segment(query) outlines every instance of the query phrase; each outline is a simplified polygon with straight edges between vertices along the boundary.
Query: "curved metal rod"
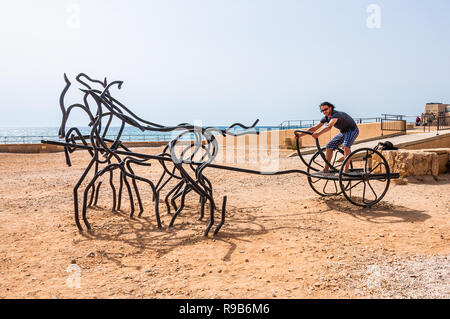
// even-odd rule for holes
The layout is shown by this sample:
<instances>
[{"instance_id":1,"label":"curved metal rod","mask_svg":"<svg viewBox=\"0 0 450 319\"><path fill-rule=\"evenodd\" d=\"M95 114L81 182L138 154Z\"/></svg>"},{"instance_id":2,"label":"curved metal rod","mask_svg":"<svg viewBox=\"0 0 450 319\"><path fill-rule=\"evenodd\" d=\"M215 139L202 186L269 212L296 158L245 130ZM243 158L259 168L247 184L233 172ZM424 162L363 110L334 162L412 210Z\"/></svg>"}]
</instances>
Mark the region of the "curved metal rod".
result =
<instances>
[{"instance_id":1,"label":"curved metal rod","mask_svg":"<svg viewBox=\"0 0 450 319\"><path fill-rule=\"evenodd\" d=\"M71 83L67 77L67 76L64 72L64 79L66 84L60 96L59 102L61 111L62 113L62 122L58 134L60 139L65 137L65 126L67 119L67 114L66 109L64 104L64 100L65 96L71 85Z\"/></svg>"},{"instance_id":2,"label":"curved metal rod","mask_svg":"<svg viewBox=\"0 0 450 319\"><path fill-rule=\"evenodd\" d=\"M318 139L316 137L315 139L317 148L319 153L324 161L329 167L330 169L336 171L340 171L330 163L326 158L324 153L323 152ZM296 139L297 153L303 163L308 167L309 167L309 165L306 161L302 155L300 151L299 140L299 138ZM313 136L312 135L314 134L310 132L302 130L295 130L294 133L299 132Z\"/></svg>"},{"instance_id":3,"label":"curved metal rod","mask_svg":"<svg viewBox=\"0 0 450 319\"><path fill-rule=\"evenodd\" d=\"M183 186L184 182L184 180L182 180L179 182L167 193L164 201L165 201L167 209L167 213L170 214L171 214L169 199L171 194L173 193L177 193L179 189Z\"/></svg>"},{"instance_id":4,"label":"curved metal rod","mask_svg":"<svg viewBox=\"0 0 450 319\"><path fill-rule=\"evenodd\" d=\"M89 89L92 89L89 85L81 80L81 77L84 77L91 82L100 84L103 87L105 87L106 79L103 82L99 80L93 79L88 76L84 73L79 73L76 77L76 79L79 83L83 85Z\"/></svg>"},{"instance_id":5,"label":"curved metal rod","mask_svg":"<svg viewBox=\"0 0 450 319\"><path fill-rule=\"evenodd\" d=\"M154 184L149 180L140 176L135 175L131 167L131 163L142 166L150 166L150 163L144 163L143 160L133 159L135 158L126 157L123 161L126 165L130 173L125 171L125 174L131 177L137 194L141 209L140 214L139 212L138 217L141 217L143 211L139 193L138 188L135 181L137 180L142 181L148 184L151 188L154 196L155 202L155 213L157 221L158 228L162 228L159 212L159 195L157 190ZM132 217L132 215L129 216Z\"/></svg>"}]
</instances>

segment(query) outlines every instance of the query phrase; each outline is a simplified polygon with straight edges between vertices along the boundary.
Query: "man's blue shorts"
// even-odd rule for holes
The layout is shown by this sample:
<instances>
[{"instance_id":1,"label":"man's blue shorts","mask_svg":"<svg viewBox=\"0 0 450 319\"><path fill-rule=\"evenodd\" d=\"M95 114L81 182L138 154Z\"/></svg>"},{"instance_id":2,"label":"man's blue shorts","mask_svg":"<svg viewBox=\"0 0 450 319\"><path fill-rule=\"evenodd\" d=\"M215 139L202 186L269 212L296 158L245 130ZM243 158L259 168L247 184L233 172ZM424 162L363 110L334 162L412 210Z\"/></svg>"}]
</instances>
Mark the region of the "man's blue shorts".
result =
<instances>
[{"instance_id":1,"label":"man's blue shorts","mask_svg":"<svg viewBox=\"0 0 450 319\"><path fill-rule=\"evenodd\" d=\"M354 130L346 131L348 132L342 133L342 132L337 135L328 143L326 147L335 150L343 143L344 147L351 147L359 134L359 130L360 129L356 128Z\"/></svg>"}]
</instances>

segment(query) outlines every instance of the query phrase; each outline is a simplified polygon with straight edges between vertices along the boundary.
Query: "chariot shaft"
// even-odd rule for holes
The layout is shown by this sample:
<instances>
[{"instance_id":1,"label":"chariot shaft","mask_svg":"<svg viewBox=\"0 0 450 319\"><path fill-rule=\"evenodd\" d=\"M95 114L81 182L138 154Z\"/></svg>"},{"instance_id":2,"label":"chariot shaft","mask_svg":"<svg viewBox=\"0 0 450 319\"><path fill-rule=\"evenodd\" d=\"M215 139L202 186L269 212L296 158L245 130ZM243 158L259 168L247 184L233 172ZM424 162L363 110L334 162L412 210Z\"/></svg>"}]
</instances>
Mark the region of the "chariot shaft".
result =
<instances>
[{"instance_id":1,"label":"chariot shaft","mask_svg":"<svg viewBox=\"0 0 450 319\"><path fill-rule=\"evenodd\" d=\"M267 172L255 170L236 167L214 164L210 163L207 167L213 168L232 171L257 175L271 176L274 175L283 175L297 173L312 177L331 180L339 180L338 174L318 175L314 173L309 173L303 170L296 169L277 171L267 171ZM153 155L117 150L113 150L116 154L132 156L138 157L144 159L151 159L172 162L172 158L157 155ZM94 150L93 146L67 143L55 141L42 140L42 144L48 144L88 150ZM354 175L343 176L343 180L361 180L362 177L357 170ZM367 178L371 180L377 180L386 178L386 174L370 174ZM192 161L187 163L194 165L201 165L205 163ZM399 178L398 173L391 173L389 178ZM102 152L107 151L103 148L98 148L96 149Z\"/></svg>"},{"instance_id":2,"label":"chariot shaft","mask_svg":"<svg viewBox=\"0 0 450 319\"><path fill-rule=\"evenodd\" d=\"M266 172L255 170L241 168L221 165L209 163L208 167L239 172L260 175L280 175L294 173L298 173L306 175L310 175L306 171L294 169L295 170L289 170L270 172ZM158 155L152 155L140 153L131 152L119 150L114 150L115 154L132 156L137 157L144 159L153 159L171 162L173 161L172 158ZM46 140L42 140L41 143L46 144L55 145L80 149L90 150L94 150L94 147L87 145L74 144L62 142ZM189 161L187 163L195 165L201 165L205 163L201 162ZM103 152L107 151L103 148L97 147L96 150Z\"/></svg>"}]
</instances>

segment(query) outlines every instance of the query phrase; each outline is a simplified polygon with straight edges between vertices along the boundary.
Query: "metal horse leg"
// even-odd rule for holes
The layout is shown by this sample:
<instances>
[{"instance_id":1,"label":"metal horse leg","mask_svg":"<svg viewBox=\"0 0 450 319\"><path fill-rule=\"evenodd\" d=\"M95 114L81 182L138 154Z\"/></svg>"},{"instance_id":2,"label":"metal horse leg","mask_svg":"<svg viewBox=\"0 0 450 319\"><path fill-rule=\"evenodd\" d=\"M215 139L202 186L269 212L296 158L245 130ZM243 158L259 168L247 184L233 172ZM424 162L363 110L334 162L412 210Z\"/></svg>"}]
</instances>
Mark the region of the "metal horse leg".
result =
<instances>
[{"instance_id":1,"label":"metal horse leg","mask_svg":"<svg viewBox=\"0 0 450 319\"><path fill-rule=\"evenodd\" d=\"M116 209L116 190L113 181L113 173L114 172L110 171L110 180L109 178L110 185L112 189L113 195L113 202L112 211L114 212ZM111 165L110 161L109 164L110 165Z\"/></svg>"},{"instance_id":2,"label":"metal horse leg","mask_svg":"<svg viewBox=\"0 0 450 319\"><path fill-rule=\"evenodd\" d=\"M138 217L142 217L141 216L144 210L141 198L138 187L136 181L137 178L132 168L131 167L130 163L134 163L138 165L145 166L151 166L151 164L149 163L142 163L141 161L130 159L129 158L125 160L127 169L130 173L134 190L135 190L139 206L139 210ZM133 210L130 215L130 217L133 217L134 209ZM152 190L154 188L151 184Z\"/></svg>"},{"instance_id":3,"label":"metal horse leg","mask_svg":"<svg viewBox=\"0 0 450 319\"><path fill-rule=\"evenodd\" d=\"M188 192L190 188L189 185L186 185L182 193L181 201L180 206L176 211L172 217L171 221L170 222L169 227L172 227L176 218L184 207L185 197Z\"/></svg>"},{"instance_id":4,"label":"metal horse leg","mask_svg":"<svg viewBox=\"0 0 450 319\"><path fill-rule=\"evenodd\" d=\"M75 220L77 227L80 231L84 231L80 223L79 218L78 199L78 189L85 178L96 159L94 157L90 162L79 180L75 186L73 190L74 202L74 214Z\"/></svg>"},{"instance_id":5,"label":"metal horse leg","mask_svg":"<svg viewBox=\"0 0 450 319\"><path fill-rule=\"evenodd\" d=\"M100 181L97 186L95 195L94 206L97 206L99 193L100 188L102 184L102 181Z\"/></svg>"},{"instance_id":6,"label":"metal horse leg","mask_svg":"<svg viewBox=\"0 0 450 319\"><path fill-rule=\"evenodd\" d=\"M181 196L182 196L184 191L181 191L181 187L174 196L173 196L171 200L172 206L176 209L174 210L178 210L176 203L176 199ZM190 190L190 189L189 189L186 194L191 191Z\"/></svg>"},{"instance_id":7,"label":"metal horse leg","mask_svg":"<svg viewBox=\"0 0 450 319\"><path fill-rule=\"evenodd\" d=\"M208 234L210 230L214 223L214 216L215 204L213 199L211 195L209 199L210 201L210 220L208 225L205 231L204 236L208 236Z\"/></svg>"},{"instance_id":8,"label":"metal horse leg","mask_svg":"<svg viewBox=\"0 0 450 319\"><path fill-rule=\"evenodd\" d=\"M171 214L170 204L169 203L169 199L170 195L174 192L176 192L181 188L184 183L184 181L181 181L174 186L168 193L165 198L165 202L167 207L168 214Z\"/></svg>"},{"instance_id":9,"label":"metal horse leg","mask_svg":"<svg viewBox=\"0 0 450 319\"><path fill-rule=\"evenodd\" d=\"M204 215L205 205L207 200L205 196L200 196L200 200L201 206L200 215L198 219L200 222L203 219Z\"/></svg>"},{"instance_id":10,"label":"metal horse leg","mask_svg":"<svg viewBox=\"0 0 450 319\"><path fill-rule=\"evenodd\" d=\"M143 163L137 160L129 159L126 165L131 174L126 174L131 177L135 186L136 191L139 197L139 201L140 201L140 197L135 180L137 179L141 181L146 182L151 187L153 194L153 195L155 202L155 213L157 221L158 228L162 229L162 226L159 213L159 195L156 189L156 188L151 181L145 178L138 176L135 175L131 167L131 163L132 163L143 166L150 166L150 164L148 163ZM141 217L142 212L141 211L137 217Z\"/></svg>"},{"instance_id":11,"label":"metal horse leg","mask_svg":"<svg viewBox=\"0 0 450 319\"><path fill-rule=\"evenodd\" d=\"M121 209L121 201L122 197L123 183L123 173L121 172L120 174L118 194L117 202L117 206L116 208L119 212Z\"/></svg>"},{"instance_id":12,"label":"metal horse leg","mask_svg":"<svg viewBox=\"0 0 450 319\"><path fill-rule=\"evenodd\" d=\"M92 229L87 219L87 200L89 188L91 188L94 184L98 178L108 171L111 172L115 169L121 167L117 164L110 164L104 168L95 175L86 188L84 192L83 202L82 215L83 220L88 230Z\"/></svg>"},{"instance_id":13,"label":"metal horse leg","mask_svg":"<svg viewBox=\"0 0 450 319\"><path fill-rule=\"evenodd\" d=\"M134 213L135 209L134 201L132 191L129 183L127 179L126 174L122 171L121 174L122 176L123 174L123 179L127 188L127 189L129 196L130 206L131 208L130 217L132 217ZM121 171L122 169L123 171L123 167L121 165Z\"/></svg>"},{"instance_id":14,"label":"metal horse leg","mask_svg":"<svg viewBox=\"0 0 450 319\"><path fill-rule=\"evenodd\" d=\"M89 202L88 207L92 207L93 199L94 201L94 196L97 192L96 193L96 188L94 184L92 187L92 190ZM94 175L97 174L98 170L98 162L96 162L95 168ZM101 182L96 186L99 187L100 187Z\"/></svg>"},{"instance_id":15,"label":"metal horse leg","mask_svg":"<svg viewBox=\"0 0 450 319\"><path fill-rule=\"evenodd\" d=\"M225 222L226 207L227 197L228 196L224 196L223 198L222 209L221 215L221 219L219 223L214 231L213 235L216 235Z\"/></svg>"}]
</instances>

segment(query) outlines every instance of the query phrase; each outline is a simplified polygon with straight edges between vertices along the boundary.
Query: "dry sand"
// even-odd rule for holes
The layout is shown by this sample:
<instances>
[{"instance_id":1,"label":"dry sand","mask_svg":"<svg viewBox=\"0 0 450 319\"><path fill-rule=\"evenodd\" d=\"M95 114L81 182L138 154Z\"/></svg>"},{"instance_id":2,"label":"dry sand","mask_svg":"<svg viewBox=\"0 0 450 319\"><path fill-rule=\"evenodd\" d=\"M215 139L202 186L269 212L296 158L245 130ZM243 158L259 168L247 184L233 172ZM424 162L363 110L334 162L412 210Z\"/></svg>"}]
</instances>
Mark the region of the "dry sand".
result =
<instances>
[{"instance_id":1,"label":"dry sand","mask_svg":"<svg viewBox=\"0 0 450 319\"><path fill-rule=\"evenodd\" d=\"M362 209L349 204L343 197L321 198L310 189L305 177L296 174L280 176L256 176L208 168L206 174L212 181L218 198L228 194L227 221L218 236L202 237L208 219L197 221L199 207L197 195L188 195L187 206L176 221L173 229L167 230L170 217L161 203L163 230L157 230L150 190L143 184L140 188L146 209L142 218L130 219L128 198L124 199L121 212L111 212L111 189L103 184L98 206L89 210L88 217L94 231L80 233L74 224L72 189L89 159L86 152L76 152L72 157L73 167L66 167L63 153L49 154L0 154L0 276L0 298L375 298L450 298L450 236L449 205L450 175L443 175L438 182L431 178L411 180L405 185L393 184L382 202L369 209ZM280 156L280 169L303 167L296 158L287 158ZM156 181L161 170L158 163L140 173ZM147 148L137 151L156 154L160 150Z\"/></svg>"}]
</instances>

